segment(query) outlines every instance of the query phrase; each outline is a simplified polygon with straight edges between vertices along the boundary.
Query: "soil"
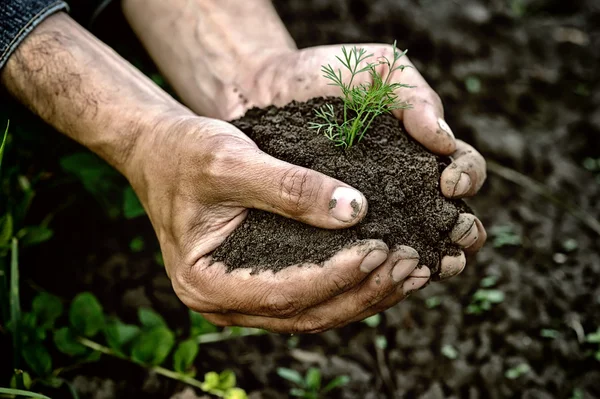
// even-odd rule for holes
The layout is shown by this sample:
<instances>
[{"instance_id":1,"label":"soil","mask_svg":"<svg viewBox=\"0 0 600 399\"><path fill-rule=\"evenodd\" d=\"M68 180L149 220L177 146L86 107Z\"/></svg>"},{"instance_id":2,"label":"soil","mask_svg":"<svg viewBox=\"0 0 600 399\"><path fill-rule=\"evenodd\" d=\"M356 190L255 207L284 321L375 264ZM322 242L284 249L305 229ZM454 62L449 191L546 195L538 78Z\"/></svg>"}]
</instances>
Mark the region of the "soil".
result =
<instances>
[{"instance_id":1,"label":"soil","mask_svg":"<svg viewBox=\"0 0 600 399\"><path fill-rule=\"evenodd\" d=\"M321 367L324 381L343 374L351 376L350 384L331 393L331 398L358 399L411 398L436 399L477 398L600 398L600 363L592 357L596 347L584 339L600 325L600 238L566 210L534 192L529 185L518 186L493 172L496 163L532 178L578 208L587 218L600 220L600 177L582 167L585 157L600 158L600 5L597 0L451 0L274 0L275 6L300 47L335 43L392 42L395 38L443 100L447 121L458 137L474 145L489 161L488 179L478 196L469 202L489 232L489 241L461 275L444 282L432 284L383 314L381 323L375 328L359 323L313 336L267 335L202 346L196 366L199 374L231 367L252 398L286 398L290 385L277 376L276 367L291 367L304 373L309 367ZM50 226L56 231L52 241L20 256L23 303L40 287L68 299L85 289L96 293L106 310L134 323L137 306L152 306L164 316L173 328L185 328L188 312L174 294L162 267L153 260L158 247L148 220L109 221L94 199L76 184L40 190L33 202L32 222L70 201L72 205L56 214ZM83 389L80 398L168 398L186 388L118 360L83 366L64 375ZM100 19L93 31L150 74L157 72L140 45L132 37L115 3L114 13L107 11L104 31ZM36 125L34 138L19 148L31 150L43 142L30 165L58 173L55 146L66 141ZM467 314L466 309L486 276L496 276L495 288L505 293L505 300L479 315ZM522 241L517 245L502 245L498 228L508 226ZM18 126L21 139L31 117L26 113L12 113L11 126ZM512 380L505 373L519 364L528 364L532 371ZM128 243L140 234L146 240L145 250L133 254ZM382 336L388 345L381 350Z\"/></svg>"},{"instance_id":2,"label":"soil","mask_svg":"<svg viewBox=\"0 0 600 399\"><path fill-rule=\"evenodd\" d=\"M391 115L383 115L375 119L361 141L347 150L337 147L323 135L308 128L308 123L317 121L315 110L327 103L333 105L338 115L342 115L343 101L337 99L316 99L303 103L294 102L282 108L252 109L241 119L231 122L257 143L260 149L279 159L320 172L338 179L360 190L368 198L369 208L366 218L354 227L341 230L320 229L268 212L251 210L243 224L213 253L214 260L224 262L229 268L252 267L255 271L263 269L278 270L294 264L311 263L318 264L328 259L341 249L363 239L381 239L392 249L400 245L409 245L420 254L420 263L429 267L434 275L439 269L440 255L457 254L459 250L448 238L461 210L465 208L463 201L448 200L441 193L439 185L440 173L450 162L447 158L436 157L405 133L400 122Z\"/></svg>"}]
</instances>

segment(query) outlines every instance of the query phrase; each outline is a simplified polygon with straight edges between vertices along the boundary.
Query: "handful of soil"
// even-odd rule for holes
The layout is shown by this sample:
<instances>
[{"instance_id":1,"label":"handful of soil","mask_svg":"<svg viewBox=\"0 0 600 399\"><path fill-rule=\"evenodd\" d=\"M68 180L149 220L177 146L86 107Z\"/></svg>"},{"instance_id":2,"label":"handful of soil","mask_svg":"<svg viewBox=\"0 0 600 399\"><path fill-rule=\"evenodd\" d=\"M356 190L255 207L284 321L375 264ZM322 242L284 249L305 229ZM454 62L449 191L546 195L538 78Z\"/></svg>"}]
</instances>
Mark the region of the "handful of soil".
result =
<instances>
[{"instance_id":1,"label":"handful of soil","mask_svg":"<svg viewBox=\"0 0 600 399\"><path fill-rule=\"evenodd\" d=\"M442 194L439 185L441 171L449 164L449 159L435 156L406 134L400 121L391 115L383 115L376 118L360 142L346 151L315 131L308 128L308 122L316 121L314 110L326 102L333 105L339 115L343 106L342 99L321 98L303 102L294 102L282 108L272 107L251 110L243 117L231 123L255 141L261 150L275 157L297 165L312 169L340 180L360 190L368 200L369 209L365 218L355 226L340 230L328 230L314 227L274 214L258 210L250 210L246 219L213 254L214 261L223 261L229 270L250 266L254 272L267 269L277 271L288 266L305 262L318 263L325 261L344 247L363 239L382 239L391 249L399 245L409 245L420 254L420 265L428 266L434 275L438 272L440 259L446 254L458 254L459 248L449 240L449 235L460 213L469 210L463 201L446 199Z\"/></svg>"}]
</instances>

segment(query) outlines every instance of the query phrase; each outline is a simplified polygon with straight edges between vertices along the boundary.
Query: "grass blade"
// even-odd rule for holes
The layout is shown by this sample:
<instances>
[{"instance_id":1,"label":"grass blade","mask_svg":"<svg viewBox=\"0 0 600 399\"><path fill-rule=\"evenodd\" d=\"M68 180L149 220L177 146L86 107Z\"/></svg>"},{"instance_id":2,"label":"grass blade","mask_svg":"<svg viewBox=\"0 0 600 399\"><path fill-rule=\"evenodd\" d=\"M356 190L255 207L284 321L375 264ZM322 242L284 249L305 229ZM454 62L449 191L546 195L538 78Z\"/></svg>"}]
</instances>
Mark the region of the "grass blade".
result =
<instances>
[{"instance_id":1,"label":"grass blade","mask_svg":"<svg viewBox=\"0 0 600 399\"><path fill-rule=\"evenodd\" d=\"M20 361L21 346L20 323L21 315L19 291L19 279L18 256L18 239L13 236L11 249L10 286L9 302L10 306L10 314L12 331L13 347L13 356L14 360L13 367L18 369Z\"/></svg>"},{"instance_id":2,"label":"grass blade","mask_svg":"<svg viewBox=\"0 0 600 399\"><path fill-rule=\"evenodd\" d=\"M47 399L52 399L47 396L40 394L28 391L6 388L0 388L0 394L4 394L34 398Z\"/></svg>"},{"instance_id":3,"label":"grass blade","mask_svg":"<svg viewBox=\"0 0 600 399\"><path fill-rule=\"evenodd\" d=\"M3 137L2 142L0 145L0 170L1 172L1 168L4 150L8 134L9 124L10 126L10 121L8 121L5 130Z\"/></svg>"}]
</instances>

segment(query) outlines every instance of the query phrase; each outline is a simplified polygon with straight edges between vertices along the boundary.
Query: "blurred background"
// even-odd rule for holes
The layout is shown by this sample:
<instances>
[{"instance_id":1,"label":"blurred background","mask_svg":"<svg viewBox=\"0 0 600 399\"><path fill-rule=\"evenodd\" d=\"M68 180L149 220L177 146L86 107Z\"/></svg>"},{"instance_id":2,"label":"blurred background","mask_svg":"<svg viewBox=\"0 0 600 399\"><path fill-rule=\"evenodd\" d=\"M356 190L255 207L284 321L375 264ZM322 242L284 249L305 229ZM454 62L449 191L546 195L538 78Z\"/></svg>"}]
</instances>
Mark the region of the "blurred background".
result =
<instances>
[{"instance_id":1,"label":"blurred background","mask_svg":"<svg viewBox=\"0 0 600 399\"><path fill-rule=\"evenodd\" d=\"M200 338L198 356L179 365L181 373L194 371L200 381L207 372L231 370L250 398L282 398L293 392L301 397L366 398L600 398L600 44L600 1L594 0L277 0L273 2L299 47L336 43L397 42L444 101L446 119L458 137L474 145L488 160L488 180L478 197L469 202L488 230L488 243L462 274L448 282L432 284L408 300L378 316L341 329L312 336L271 335L252 330L220 330L192 317L171 290L152 229L127 182L99 159L46 126L3 94L0 126L11 120L2 168L0 208L0 291L3 319L0 329L0 386L27 386L24 376L12 377L15 360L34 382L32 390L47 392L53 397L108 398L198 398L206 394L156 371L107 354L98 361L89 345L79 352L51 331L78 321L71 299L82 298L84 323L98 302L107 320L154 326L158 317L178 337ZM117 4L111 4L87 24L91 30L166 90L170 90L124 21ZM15 263L10 237L16 234L20 240L18 264L24 346L35 342L34 355L13 356L15 342L10 333ZM331 382L337 387L313 397ZM10 233L8 229L7 209L11 210ZM158 358L140 362L155 364Z\"/></svg>"}]
</instances>

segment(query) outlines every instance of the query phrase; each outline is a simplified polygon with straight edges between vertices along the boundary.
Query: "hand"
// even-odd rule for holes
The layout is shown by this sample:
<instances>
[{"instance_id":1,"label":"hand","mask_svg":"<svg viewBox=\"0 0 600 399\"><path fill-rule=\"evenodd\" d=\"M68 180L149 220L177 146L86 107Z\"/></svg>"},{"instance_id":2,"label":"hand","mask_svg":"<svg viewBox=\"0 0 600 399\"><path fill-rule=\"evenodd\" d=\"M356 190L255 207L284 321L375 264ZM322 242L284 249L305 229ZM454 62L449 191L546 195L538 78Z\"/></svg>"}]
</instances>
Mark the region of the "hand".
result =
<instances>
[{"instance_id":1,"label":"hand","mask_svg":"<svg viewBox=\"0 0 600 399\"><path fill-rule=\"evenodd\" d=\"M262 209L323 228L336 229L354 225L366 215L367 203L362 194L348 185L314 171L289 164L261 152L251 140L230 124L216 120L183 115L165 117L139 140L132 158L129 178L145 207L159 239L167 270L177 295L191 309L203 313L208 320L216 324L258 327L279 332L318 332L370 316L395 303L423 285L429 279L429 268L417 268L418 254L410 247L401 247L392 252L381 240L365 240L350 248L342 250L322 265L292 265L276 273L265 271L251 276L249 269L237 269L227 274L224 264L212 260L211 254L244 219L248 208ZM359 202L361 211L356 215L351 201ZM337 198L337 206L329 210L331 198Z\"/></svg>"},{"instance_id":2,"label":"hand","mask_svg":"<svg viewBox=\"0 0 600 399\"><path fill-rule=\"evenodd\" d=\"M259 326L278 331L318 331L363 318L385 309L403 299L409 291L423 286L429 277L428 268L414 269L416 253L408 247L392 254L381 242L365 243L388 254L384 261L382 253L367 256L356 248L339 254L329 261L327 267L333 270L323 274L316 268L289 268L282 274L260 273L249 278L247 271L224 275L222 264L209 266L209 248L216 248L241 220L247 206L273 211L313 224L326 215L325 208L311 210L320 213L320 218L294 214L268 204L281 193L280 185L272 184L269 197L251 203L250 199L236 198L234 192L218 195L223 201L217 207L214 197L208 204L176 201L190 208L172 209L165 225L189 237L178 243L172 238L168 246L162 236L163 249L172 259L169 269L177 291L187 305L201 312L212 312L208 319L217 323ZM320 66L329 63L335 66L341 46L317 47L298 51L272 8L269 0L242 2L235 0L175 0L167 5L159 0L125 0L123 4L125 15L163 73L186 104L199 114L227 120L240 116L251 106L283 105L291 101L340 94L321 77ZM395 113L413 137L435 153L453 156L453 163L442 173L441 190L445 195L454 198L473 195L485 181L485 161L472 147L455 139L443 118L442 102L414 68L407 68L393 78L418 87L397 92L399 99L413 104L412 109ZM256 162L248 164L250 142L240 139L237 129L221 127L230 132L211 142L218 148L235 148L243 142L246 149L229 160L226 154L213 149L217 156L210 162L235 164L245 158L244 167L249 164L258 171L238 176L232 166L218 176L225 186L251 193L255 176L267 176ZM485 241L486 233L478 219L472 215L462 214L450 236L468 253L477 251ZM161 192L150 188L171 187L173 193L185 193L201 182L215 180L215 176L195 176L201 168L181 173L190 175L185 190L170 186L183 184L180 178L168 177L148 187L148 192ZM447 278L460 272L465 267L465 254L454 257L444 257L441 263L441 278ZM195 161L208 147L198 148L191 142L181 148L185 165L206 165ZM390 284L389 271L397 259L404 259L405 266L394 271L396 276L412 275L401 284ZM357 276L360 260L372 257L382 262L373 262L374 272ZM367 45L367 50L378 56L391 54L391 46ZM263 155L265 164L302 170ZM185 228L185 215L193 220L198 211L202 215L203 220ZM181 142L200 137L201 133L184 133ZM330 181L327 177L303 170L296 175L309 174ZM156 194L164 204L170 196ZM211 227L209 220L221 220L221 224ZM248 289L238 291L234 288L250 284ZM307 287L315 287L315 293L307 293ZM323 227L336 227L333 225L315 223ZM173 137L180 137L180 132L173 132ZM328 183L330 195L334 184ZM411 65L407 58L401 63ZM173 24L183 19L186 23Z\"/></svg>"},{"instance_id":3,"label":"hand","mask_svg":"<svg viewBox=\"0 0 600 399\"><path fill-rule=\"evenodd\" d=\"M329 64L344 74L345 70L336 58L341 52L340 45L309 48L303 50L283 49L270 55L259 65L254 73L247 70L242 71L223 89L223 93L216 100L219 106L210 110L218 112L212 116L224 119L233 119L242 115L251 107L281 106L294 100L303 101L316 97L342 95L338 87L330 85L320 72L321 66ZM475 195L485 181L486 175L486 164L484 158L470 145L460 140L456 140L452 131L444 119L444 110L440 99L412 64L408 58L402 57L399 62L410 67L393 72L391 81L407 84L415 88L402 88L397 91L398 101L410 104L412 108L392 111L394 115L402 121L407 131L412 137L434 153L451 156L452 162L442 173L440 183L441 193L450 198L461 198ZM462 247L468 255L479 250L486 241L486 232L478 218L471 214L461 214L450 238ZM453 258L446 257L441 266L440 279L445 279L460 273L465 267L465 255L461 254ZM382 57L393 59L392 45L356 45L375 55L367 62L373 62ZM370 75L363 73L354 78L357 84L366 82ZM385 65L379 65L379 73L386 77L388 72ZM205 109L196 111L212 112Z\"/></svg>"}]
</instances>

